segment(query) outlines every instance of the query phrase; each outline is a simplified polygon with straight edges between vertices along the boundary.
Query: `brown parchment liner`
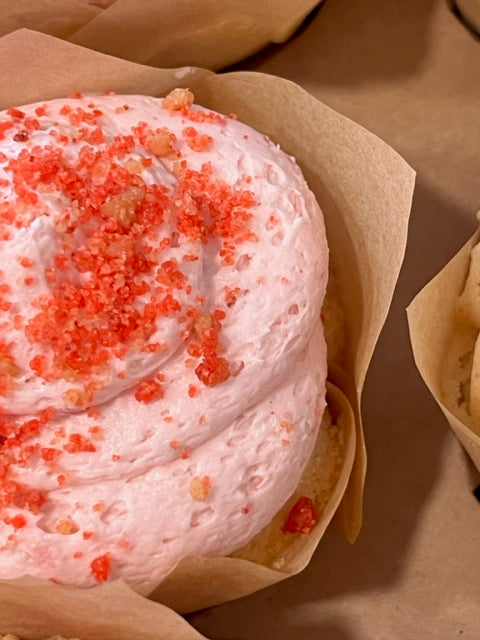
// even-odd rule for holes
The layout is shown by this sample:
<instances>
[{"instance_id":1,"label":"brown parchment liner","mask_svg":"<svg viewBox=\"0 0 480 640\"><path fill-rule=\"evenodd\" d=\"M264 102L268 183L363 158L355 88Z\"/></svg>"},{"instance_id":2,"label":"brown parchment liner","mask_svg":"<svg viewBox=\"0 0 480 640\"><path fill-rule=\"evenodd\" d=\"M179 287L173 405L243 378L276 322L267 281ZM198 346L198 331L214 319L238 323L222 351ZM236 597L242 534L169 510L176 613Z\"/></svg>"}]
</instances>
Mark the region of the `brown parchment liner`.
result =
<instances>
[{"instance_id":1,"label":"brown parchment liner","mask_svg":"<svg viewBox=\"0 0 480 640\"><path fill-rule=\"evenodd\" d=\"M55 634L91 638L192 640L201 637L172 610L189 611L253 592L301 570L307 564L334 512L349 539L354 540L360 527L365 461L365 453L360 414L360 397L365 375L378 335L385 320L404 253L415 172L384 142L343 116L331 110L291 82L258 73L232 73L219 76L207 70L188 68L173 70L156 69L109 57L35 32L21 30L0 39L0 108L63 96L79 90L84 93L109 91L162 95L178 85L193 89L197 102L226 113L236 112L240 119L266 134L296 157L324 212L330 249L330 269L335 305L342 309L344 342L330 360L328 402L333 421L319 452L336 452L334 469L323 486L310 487L323 508L319 523L310 536L287 536L292 541L283 547L279 557L261 561L254 543L231 558L188 558L160 585L150 585L151 596L168 604L172 609L137 595L121 581L83 590L34 580L0 581L0 632L11 632L33 639ZM315 468L310 478L316 480Z\"/></svg>"},{"instance_id":2,"label":"brown parchment liner","mask_svg":"<svg viewBox=\"0 0 480 640\"><path fill-rule=\"evenodd\" d=\"M322 0L118 0L110 7L104 9L89 4L84 0L0 0L0 37L20 28L33 29L95 50L143 64L164 67L192 65L215 69L225 66L253 54L270 43L280 43L288 39L306 17Z\"/></svg>"},{"instance_id":3,"label":"brown parchment liner","mask_svg":"<svg viewBox=\"0 0 480 640\"><path fill-rule=\"evenodd\" d=\"M456 6L469 26L478 33L480 30L480 0L455 0Z\"/></svg>"},{"instance_id":4,"label":"brown parchment liner","mask_svg":"<svg viewBox=\"0 0 480 640\"><path fill-rule=\"evenodd\" d=\"M475 337L459 316L457 309L457 300L463 289L469 271L471 250L480 240L480 228L446 265L417 295L407 309L410 337L416 364L424 381L445 415L452 429L472 459L476 467L480 470L480 434L475 432L473 424L461 399L460 383L468 377L468 371L462 372L460 366L460 358L469 350L473 350Z\"/></svg>"}]
</instances>

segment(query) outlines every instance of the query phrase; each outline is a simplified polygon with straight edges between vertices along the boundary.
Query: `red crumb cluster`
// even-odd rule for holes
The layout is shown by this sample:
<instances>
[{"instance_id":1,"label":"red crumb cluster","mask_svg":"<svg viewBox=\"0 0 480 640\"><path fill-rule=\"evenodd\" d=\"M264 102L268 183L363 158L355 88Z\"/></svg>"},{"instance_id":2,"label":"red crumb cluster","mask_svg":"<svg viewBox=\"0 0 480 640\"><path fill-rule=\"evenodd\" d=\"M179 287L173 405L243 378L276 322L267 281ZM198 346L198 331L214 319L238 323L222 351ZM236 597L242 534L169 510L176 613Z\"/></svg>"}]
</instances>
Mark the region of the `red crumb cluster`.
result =
<instances>
[{"instance_id":1,"label":"red crumb cluster","mask_svg":"<svg viewBox=\"0 0 480 640\"><path fill-rule=\"evenodd\" d=\"M77 130L77 138L64 140L60 129L53 128L53 137L63 143L84 141L76 161L68 161L62 145L28 146L6 164L6 170L11 176L17 199L12 205L37 205L39 213L38 191L57 193L71 203L57 222L58 251L44 274L51 286L51 295L32 301L39 312L26 323L25 334L33 344L50 348L31 359L30 369L47 382L62 378L77 384L65 394L66 405L86 407L108 378L112 359L124 359L131 348L152 352L169 347L149 341L162 317L171 317L183 311L177 293L182 289L188 296L193 291L181 265L172 260L162 260L162 252L171 246L174 235L205 244L220 237L219 260L226 265L234 265L237 245L258 240L249 227L255 200L251 192L227 184L217 178L212 162L205 163L199 171L191 169L178 151L176 137L167 128L153 129L141 121L133 127L130 135L119 135L107 143L101 127L102 111L91 104L89 109L64 105L60 112ZM128 156L141 146L154 156L177 158L177 186L172 195L163 185L145 183L140 173L153 159L132 160ZM191 108L193 97L186 89L171 92L164 102L166 108L186 118L221 125L227 120L222 116ZM215 355L216 345L206 344L197 373L202 382L211 386L228 378L228 363ZM186 127L183 132L189 146L200 153L212 145L213 137L198 132L194 127ZM14 217L15 206L3 210L3 221L16 226L30 224L35 212L23 218ZM142 402L159 396L161 387L146 383L137 390L137 398ZM6 394L15 372L15 363L4 356L5 366L11 373L0 387ZM176 227L152 248L152 244L167 220ZM184 263L197 260L199 255L185 254ZM32 265L28 257L21 257L21 264L26 268ZM23 117L14 109L10 114L15 120ZM34 277L27 276L24 284L34 284ZM139 304L146 296L149 303Z\"/></svg>"},{"instance_id":2,"label":"red crumb cluster","mask_svg":"<svg viewBox=\"0 0 480 640\"><path fill-rule=\"evenodd\" d=\"M213 141L212 137L206 134L199 134L195 128L191 127L187 127L183 132L188 145L192 150L197 151L204 151L208 149L211 145Z\"/></svg>"},{"instance_id":3,"label":"red crumb cluster","mask_svg":"<svg viewBox=\"0 0 480 640\"><path fill-rule=\"evenodd\" d=\"M10 420L4 416L0 420L0 510L2 522L12 525L15 529L22 528L27 522L24 516L19 514L11 518L8 514L8 508L20 508L35 514L40 512L46 500L45 492L28 486L16 480L12 472L16 466L25 468L33 458L35 460L39 455L47 466L54 466L57 457L63 452L54 448L42 447L34 441L40 433L43 428L51 420L54 410L48 409L39 414L38 417L22 421Z\"/></svg>"},{"instance_id":4,"label":"red crumb cluster","mask_svg":"<svg viewBox=\"0 0 480 640\"><path fill-rule=\"evenodd\" d=\"M258 242L258 237L249 229L249 224L253 216L253 208L256 203L253 193L247 190L234 190L226 183L216 178L213 165L209 162L204 164L199 172L189 168L185 160L180 163L180 175L174 198L178 204L178 230L192 240L200 240L205 244L212 238L221 238L221 247L219 251L219 256L223 265L234 265L237 246L247 242Z\"/></svg>"},{"instance_id":5,"label":"red crumb cluster","mask_svg":"<svg viewBox=\"0 0 480 640\"><path fill-rule=\"evenodd\" d=\"M188 278L175 261L162 259L162 253L171 245L174 233L204 244L220 237L219 259L224 264L234 264L237 246L245 242L258 240L248 227L255 201L252 193L245 189L233 188L216 177L213 165L209 161L198 171L189 168L177 148L175 135L165 128L153 129L141 121L133 127L130 135L118 135L107 143L101 127L102 111L91 104L89 109L64 105L59 112L78 130L74 140L54 127L51 136L61 144L25 147L16 158L6 161L5 169L11 176L16 196L15 202L4 205L0 216L4 223L20 226L30 224L33 217L45 213L38 199L38 191L58 193L70 203L57 223L59 253L53 256L53 267L47 267L45 274L52 293L32 302L39 312L25 326L26 337L34 344L52 349L31 358L30 367L35 374L47 381L63 378L78 384L64 396L68 405L87 406L108 375L112 358L123 359L131 348L153 351L169 347L149 341L161 319L182 311L177 294L179 290L192 293ZM148 185L141 176L142 170L152 162L151 158L133 160L128 157L139 145L155 156L180 158L176 170L179 184L172 195L163 185ZM186 89L171 92L164 102L166 108L187 118L222 125L226 121L223 116L191 108L193 97ZM211 357L212 350L208 348L198 373L201 380L210 385L223 381L229 375L225 361ZM183 133L190 147L200 152L210 147L214 139L187 126ZM16 373L15 362L6 354L3 359L6 375L0 381L0 392L6 394ZM152 242L167 220L174 220L176 228L152 249ZM84 142L75 161L68 161L62 144ZM12 128L18 119L29 122L19 110L10 110ZM152 393L144 385L136 394L142 402ZM33 266L31 259L22 255L20 263L26 268ZM28 216L15 215L17 209L24 210L30 204ZM36 279L27 275L24 284L33 285ZM186 254L185 262L197 260L197 255ZM146 295L150 301L142 306L137 301ZM40 118L45 108L38 108Z\"/></svg>"},{"instance_id":6,"label":"red crumb cluster","mask_svg":"<svg viewBox=\"0 0 480 640\"><path fill-rule=\"evenodd\" d=\"M144 380L139 383L136 388L135 393L135 397L139 402L148 403L152 402L163 397L163 389L161 383L156 380L152 379L150 380Z\"/></svg>"},{"instance_id":7,"label":"red crumb cluster","mask_svg":"<svg viewBox=\"0 0 480 640\"><path fill-rule=\"evenodd\" d=\"M314 504L311 498L302 496L297 501L292 508L287 518L282 527L282 531L285 533L297 533L310 534L318 521L318 516L316 512Z\"/></svg>"}]
</instances>

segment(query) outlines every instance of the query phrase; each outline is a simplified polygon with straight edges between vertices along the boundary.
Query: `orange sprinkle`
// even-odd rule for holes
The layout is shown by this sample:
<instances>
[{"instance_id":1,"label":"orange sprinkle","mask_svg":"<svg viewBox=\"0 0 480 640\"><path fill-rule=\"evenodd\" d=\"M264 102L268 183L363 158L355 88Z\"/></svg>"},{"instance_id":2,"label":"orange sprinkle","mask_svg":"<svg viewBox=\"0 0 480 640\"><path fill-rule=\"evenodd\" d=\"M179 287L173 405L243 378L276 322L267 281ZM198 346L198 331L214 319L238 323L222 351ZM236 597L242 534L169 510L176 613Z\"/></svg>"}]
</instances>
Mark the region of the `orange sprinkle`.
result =
<instances>
[{"instance_id":1,"label":"orange sprinkle","mask_svg":"<svg viewBox=\"0 0 480 640\"><path fill-rule=\"evenodd\" d=\"M96 440L101 440L104 436L103 428L99 425L95 425L95 426L90 427L88 431L91 436Z\"/></svg>"},{"instance_id":2,"label":"orange sprinkle","mask_svg":"<svg viewBox=\"0 0 480 640\"><path fill-rule=\"evenodd\" d=\"M291 432L294 428L295 427L294 423L288 420L282 420L280 424L281 428L286 430L287 432Z\"/></svg>"},{"instance_id":3,"label":"orange sprinkle","mask_svg":"<svg viewBox=\"0 0 480 640\"><path fill-rule=\"evenodd\" d=\"M210 477L206 475L202 477L200 476L195 476L190 483L189 492L194 501L200 502L204 502L207 498L210 491L212 485Z\"/></svg>"},{"instance_id":4,"label":"orange sprinkle","mask_svg":"<svg viewBox=\"0 0 480 640\"><path fill-rule=\"evenodd\" d=\"M58 522L55 528L56 531L62 535L72 535L78 531L78 527L69 519L65 519Z\"/></svg>"},{"instance_id":5,"label":"orange sprinkle","mask_svg":"<svg viewBox=\"0 0 480 640\"><path fill-rule=\"evenodd\" d=\"M169 93L163 100L163 107L171 111L178 111L189 107L193 104L194 96L192 92L187 89L183 88L176 88Z\"/></svg>"}]
</instances>

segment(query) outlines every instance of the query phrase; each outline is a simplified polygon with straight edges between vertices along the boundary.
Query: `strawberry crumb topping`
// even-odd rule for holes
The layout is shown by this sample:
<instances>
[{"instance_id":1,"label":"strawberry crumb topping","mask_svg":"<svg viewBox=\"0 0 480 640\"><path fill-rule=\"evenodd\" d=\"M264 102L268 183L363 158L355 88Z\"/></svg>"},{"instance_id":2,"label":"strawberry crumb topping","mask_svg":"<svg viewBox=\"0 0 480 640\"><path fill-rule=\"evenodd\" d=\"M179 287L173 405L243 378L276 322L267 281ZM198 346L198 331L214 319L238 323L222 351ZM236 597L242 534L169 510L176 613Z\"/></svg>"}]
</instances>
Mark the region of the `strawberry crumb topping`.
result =
<instances>
[{"instance_id":1,"label":"strawberry crumb topping","mask_svg":"<svg viewBox=\"0 0 480 640\"><path fill-rule=\"evenodd\" d=\"M66 407L85 409L94 401L96 392L108 384L115 361L125 359L133 349L154 353L168 349L168 345L151 340L162 318L178 317L179 324L186 322L179 294L194 294L200 303L203 296L194 291L183 266L200 260L198 253L185 253L181 263L171 258L162 260L162 253L181 240L205 245L220 240L218 256L222 265L234 265L238 245L258 240L248 226L256 203L252 193L236 185L232 187L216 177L213 163L205 162L199 170L191 169L178 150L175 135L165 127L153 129L141 121L132 127L130 135L118 135L107 141L102 128L102 111L92 102L85 107L64 104L59 111L78 132L73 139L61 131L51 130L58 141L84 143L73 161L59 144L31 145L22 149L15 158L5 158L16 196L13 206L6 202L0 217L6 225L29 226L35 218L49 212L38 201L38 192L57 193L67 203L56 225L57 240L53 263L44 270L51 292L31 301L37 313L24 324L25 337L40 351L30 359L29 366L36 376L48 383L63 379L78 383L62 395ZM219 326L202 347L202 362L195 368L199 380L207 386L216 386L231 376L228 360L217 353ZM162 106L171 112L195 121L223 125L225 117L193 108L193 94L184 88L170 92ZM178 159L173 168L177 181L172 193L164 185L145 182L141 172L153 162L152 156L135 160L129 156L139 145L154 157ZM3 351L3 375L0 366L0 393L6 398L15 387L14 379L20 372L4 344ZM199 152L208 150L213 138L188 125L182 131L189 147ZM135 395L141 403L161 397L161 385L145 380L138 387ZM7 113L14 119L6 124L13 126L20 118L27 130L34 131L40 127L39 119L24 118L21 111L13 109ZM173 235L158 242L156 234L166 223L173 224ZM24 268L35 266L30 256L19 256L19 261ZM26 286L33 286L37 279L28 275L23 281ZM126 371L116 371L116 380L126 380ZM0 299L0 307L9 310L9 299ZM41 106L35 110L40 120L47 110ZM234 292L227 301L231 305L236 298ZM188 328L181 332L182 340L188 336Z\"/></svg>"},{"instance_id":2,"label":"strawberry crumb topping","mask_svg":"<svg viewBox=\"0 0 480 640\"><path fill-rule=\"evenodd\" d=\"M199 171L191 168L179 151L177 138L167 127L153 128L141 120L131 128L131 133L108 138L102 126L103 113L93 101L86 105L63 104L58 114L68 120L71 130L51 125L52 106L36 106L34 118L15 108L7 110L8 119L0 123L0 139L10 134L21 147L15 158L2 153L0 159L9 178L1 181L13 188L12 200L0 203L0 238L10 239L9 227L27 228L38 218L51 215L48 206L38 195L46 193L61 199L64 208L55 223L54 250L50 261L41 267L49 293L32 298L31 304L36 313L27 318L16 312L11 322L36 350L28 361L27 373L43 380L46 385L62 379L72 384L62 395L65 408L84 411L98 421L99 411L91 406L96 393L110 381L113 363L126 360L130 351L152 353L168 352L169 345L152 339L162 319L177 318L181 339L187 341L191 364L200 383L212 388L231 377L230 365L221 341L221 328L227 314L220 308L205 312L203 291L194 291L188 273L189 265L202 261L201 246L215 245L221 265L234 265L238 245L258 240L249 227L256 202L251 192L218 179L212 162L205 162ZM49 409L28 420L0 419L0 507L16 506L37 515L48 500L44 491L22 484L13 477L12 470L38 460L48 469L54 472L67 455L94 453L103 436L101 426L89 426L88 435L79 431L67 434L64 426L56 427L55 437L40 446L36 441L54 413ZM188 89L177 89L166 97L162 106L172 114L193 122L224 126L226 117L193 107L193 95ZM7 398L17 389L17 380L24 373L15 356L13 345L0 339L0 396ZM160 373L137 382L133 394L138 402L151 403L164 397L164 378ZM143 172L160 158L173 162L174 188L144 180ZM184 127L182 135L189 148L201 154L211 148L214 139L193 126ZM211 484L209 476L193 479L190 492L194 500L206 500ZM92 570L98 582L108 578L110 557L106 553L93 561ZM47 116L51 143L36 145L34 134ZM10 284L0 281L0 312L10 312ZM195 251L184 251L179 261L164 252L183 243L195 244ZM36 268L35 259L22 253L16 258L22 269ZM173 439L171 444L184 460L190 456L189 449ZM22 529L28 521L22 514L8 520L15 529ZM71 521L61 520L56 531L65 535L73 532ZM59 488L69 483L69 473L57 473L55 477ZM28 273L22 280L24 286L35 287L38 277ZM188 396L193 399L201 392L197 384L188 385ZM227 307L233 304L239 292L235 289L226 294ZM116 372L115 379L122 380L127 377L127 367ZM72 144L79 145L77 155L69 155L66 148ZM137 159L132 156L139 147L149 155ZM185 295L191 296L196 303L185 306ZM119 462L122 456L111 453L112 462ZM173 417L167 416L164 421L171 424ZM84 531L87 540L94 532Z\"/></svg>"},{"instance_id":3,"label":"strawberry crumb topping","mask_svg":"<svg viewBox=\"0 0 480 640\"><path fill-rule=\"evenodd\" d=\"M287 533L298 533L309 534L318 522L318 518L313 501L308 497L302 496L297 501L292 508L287 518L282 527L282 532Z\"/></svg>"}]
</instances>

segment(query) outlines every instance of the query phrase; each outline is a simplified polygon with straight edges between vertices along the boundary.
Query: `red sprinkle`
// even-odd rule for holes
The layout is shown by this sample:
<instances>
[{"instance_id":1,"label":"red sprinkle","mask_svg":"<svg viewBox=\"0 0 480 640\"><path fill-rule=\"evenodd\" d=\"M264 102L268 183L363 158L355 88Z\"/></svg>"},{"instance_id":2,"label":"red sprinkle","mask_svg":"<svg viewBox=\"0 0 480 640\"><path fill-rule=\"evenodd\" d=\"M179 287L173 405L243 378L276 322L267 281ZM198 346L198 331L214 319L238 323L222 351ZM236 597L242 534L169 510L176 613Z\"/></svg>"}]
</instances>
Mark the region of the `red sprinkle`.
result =
<instances>
[{"instance_id":1,"label":"red sprinkle","mask_svg":"<svg viewBox=\"0 0 480 640\"><path fill-rule=\"evenodd\" d=\"M318 517L312 500L309 497L301 496L292 508L282 528L282 533L298 533L309 534L318 522Z\"/></svg>"},{"instance_id":2,"label":"red sprinkle","mask_svg":"<svg viewBox=\"0 0 480 640\"><path fill-rule=\"evenodd\" d=\"M16 530L20 529L26 526L27 522L24 516L20 514L18 514L11 519L11 523Z\"/></svg>"},{"instance_id":3,"label":"red sprinkle","mask_svg":"<svg viewBox=\"0 0 480 640\"><path fill-rule=\"evenodd\" d=\"M86 452L95 452L96 448L92 442L87 438L81 434L75 433L70 435L67 444L62 448L69 453Z\"/></svg>"},{"instance_id":4,"label":"red sprinkle","mask_svg":"<svg viewBox=\"0 0 480 640\"><path fill-rule=\"evenodd\" d=\"M228 362L226 359L219 357L211 357L198 365L195 370L197 377L207 386L213 387L227 380L230 376L230 367Z\"/></svg>"},{"instance_id":5,"label":"red sprinkle","mask_svg":"<svg viewBox=\"0 0 480 640\"><path fill-rule=\"evenodd\" d=\"M22 266L26 268L31 267L34 265L34 260L27 256L23 256L19 258L18 259L21 265Z\"/></svg>"},{"instance_id":6,"label":"red sprinkle","mask_svg":"<svg viewBox=\"0 0 480 640\"><path fill-rule=\"evenodd\" d=\"M97 582L101 583L108 580L111 566L110 556L108 553L95 558L91 563L91 571L93 575Z\"/></svg>"},{"instance_id":7,"label":"red sprinkle","mask_svg":"<svg viewBox=\"0 0 480 640\"><path fill-rule=\"evenodd\" d=\"M16 108L9 108L7 111L8 115L10 115L12 117L22 119L25 117L25 113L22 111Z\"/></svg>"},{"instance_id":8,"label":"red sprinkle","mask_svg":"<svg viewBox=\"0 0 480 640\"><path fill-rule=\"evenodd\" d=\"M53 448L40 448L40 453L42 457L45 462L50 463L55 461L58 455L62 453L60 450Z\"/></svg>"},{"instance_id":9,"label":"red sprinkle","mask_svg":"<svg viewBox=\"0 0 480 640\"><path fill-rule=\"evenodd\" d=\"M163 397L163 388L157 381L153 380L144 380L138 384L135 393L135 398L140 402L147 403L147 404Z\"/></svg>"}]
</instances>

